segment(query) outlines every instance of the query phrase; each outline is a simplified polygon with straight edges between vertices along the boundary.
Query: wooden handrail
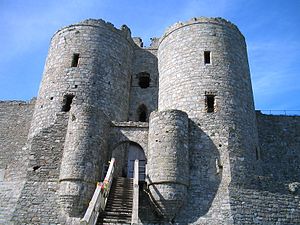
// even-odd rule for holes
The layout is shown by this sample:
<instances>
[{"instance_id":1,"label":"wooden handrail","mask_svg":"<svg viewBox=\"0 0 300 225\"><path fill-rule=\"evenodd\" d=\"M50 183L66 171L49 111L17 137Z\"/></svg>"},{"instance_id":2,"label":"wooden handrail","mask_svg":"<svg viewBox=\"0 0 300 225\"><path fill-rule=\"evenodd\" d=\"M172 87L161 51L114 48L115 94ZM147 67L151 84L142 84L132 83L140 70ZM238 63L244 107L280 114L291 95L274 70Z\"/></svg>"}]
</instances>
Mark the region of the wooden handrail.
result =
<instances>
[{"instance_id":1,"label":"wooden handrail","mask_svg":"<svg viewBox=\"0 0 300 225\"><path fill-rule=\"evenodd\" d=\"M131 224L134 225L138 224L138 218L139 200L139 165L139 161L137 158L134 163L134 171L133 188L133 200L132 211L132 215Z\"/></svg>"},{"instance_id":2,"label":"wooden handrail","mask_svg":"<svg viewBox=\"0 0 300 225\"><path fill-rule=\"evenodd\" d=\"M92 199L89 204L89 206L84 216L80 221L80 225L95 225L97 221L99 213L99 210L104 211L112 183L114 170L115 166L114 167L115 160L116 159L112 158L107 172L103 182L99 183L97 183L97 186L93 195Z\"/></svg>"}]
</instances>

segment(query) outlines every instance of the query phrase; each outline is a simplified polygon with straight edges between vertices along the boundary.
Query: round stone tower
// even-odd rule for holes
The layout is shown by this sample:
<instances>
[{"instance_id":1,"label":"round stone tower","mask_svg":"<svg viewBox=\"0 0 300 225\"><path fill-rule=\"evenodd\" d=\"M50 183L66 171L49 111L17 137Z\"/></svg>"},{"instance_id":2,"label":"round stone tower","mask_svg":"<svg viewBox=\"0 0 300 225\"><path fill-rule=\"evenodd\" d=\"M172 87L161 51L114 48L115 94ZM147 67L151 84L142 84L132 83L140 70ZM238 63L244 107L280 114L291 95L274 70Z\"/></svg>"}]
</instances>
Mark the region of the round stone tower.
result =
<instances>
[{"instance_id":1,"label":"round stone tower","mask_svg":"<svg viewBox=\"0 0 300 225\"><path fill-rule=\"evenodd\" d=\"M57 114L64 113L69 115L67 134L60 134L65 136L65 143L59 178L60 184L60 200L63 211L70 217L80 217L87 206L94 190L96 182L100 179L100 175L106 152L107 133L109 129L108 122L112 120L121 121L126 121L128 116L130 80L133 54L133 42L130 35L130 31L125 25L119 30L102 20L87 20L80 23L66 27L56 32L52 38L37 101L30 132L29 138L33 139L42 129L46 129L58 120Z\"/></svg>"},{"instance_id":2,"label":"round stone tower","mask_svg":"<svg viewBox=\"0 0 300 225\"><path fill-rule=\"evenodd\" d=\"M255 150L258 142L257 137L253 96L245 40L243 36L236 26L226 20L218 18L195 18L185 23L178 23L168 29L161 39L158 51L159 81L159 100L158 107L159 111L169 109L178 109L186 112L191 119L195 118L201 129L209 131L213 123L220 133L227 129L230 158L235 163L231 165L232 175L237 172L237 179L241 178L252 171L251 161L255 159Z\"/></svg>"},{"instance_id":3,"label":"round stone tower","mask_svg":"<svg viewBox=\"0 0 300 225\"><path fill-rule=\"evenodd\" d=\"M38 96L31 129L30 136L34 136L38 131L48 126L55 121L57 112L68 111L71 104L79 104L85 103L97 107L103 111L110 119L118 121L127 119L132 58L133 58L133 51L132 47L133 43L130 37L130 31L125 25L119 30L113 27L113 25L102 20L87 20L64 28L56 32L52 38L48 55Z\"/></svg>"},{"instance_id":4,"label":"round stone tower","mask_svg":"<svg viewBox=\"0 0 300 225\"><path fill-rule=\"evenodd\" d=\"M203 115L215 115L213 114L207 114L207 104L205 104L205 96L214 96L216 101L214 103L214 112L223 113L233 111L234 115L240 112L254 112L250 76L245 41L243 36L236 26L222 19L197 18L185 23L178 23L167 29L160 41L158 52L159 74L159 110L172 109L177 109L182 110L188 113L189 117L203 117Z\"/></svg>"},{"instance_id":5,"label":"round stone tower","mask_svg":"<svg viewBox=\"0 0 300 225\"><path fill-rule=\"evenodd\" d=\"M149 127L149 140L147 172L148 176L148 186L153 202L157 203L157 208L167 221L171 221L175 216L187 197L187 190L189 183L189 164L188 141L188 118L186 113L178 110L165 110L167 111L153 112L151 113Z\"/></svg>"},{"instance_id":6,"label":"round stone tower","mask_svg":"<svg viewBox=\"0 0 300 225\"><path fill-rule=\"evenodd\" d=\"M221 18L195 18L187 22L177 23L166 30L165 34L161 37L158 50L159 90L158 112L175 109L186 112L190 120L189 133L189 145L188 150L190 167L195 169L190 172L189 179L191 187L189 199L198 198L194 200L198 205L194 206L190 203L190 207L202 207L204 211L211 203L219 187L223 188L225 193L229 184L238 183L242 186L249 181L248 176L254 173L253 161L255 162L256 150L258 143L256 127L254 105L246 47L244 37L235 25ZM148 172L150 177L156 177L156 173L150 168ZM166 152L162 143L155 151ZM158 186L161 195L170 191ZM149 132L151 136L152 122L150 118ZM150 136L149 142L150 150L153 141ZM150 159L148 167L152 168ZM173 175L171 170L165 172ZM178 149L175 145L169 148ZM169 140L160 140L165 143ZM180 136L174 136L175 140ZM156 182L161 178L157 177Z\"/></svg>"}]
</instances>

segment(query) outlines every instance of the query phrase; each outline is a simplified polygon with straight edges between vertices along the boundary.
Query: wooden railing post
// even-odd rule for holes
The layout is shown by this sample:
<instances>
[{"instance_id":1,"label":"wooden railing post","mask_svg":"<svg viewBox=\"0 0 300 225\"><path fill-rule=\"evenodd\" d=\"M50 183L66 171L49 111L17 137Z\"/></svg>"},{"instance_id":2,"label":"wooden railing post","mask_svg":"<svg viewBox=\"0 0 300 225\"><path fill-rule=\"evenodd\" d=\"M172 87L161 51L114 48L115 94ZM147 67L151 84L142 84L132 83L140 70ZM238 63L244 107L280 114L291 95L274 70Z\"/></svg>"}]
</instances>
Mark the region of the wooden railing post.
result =
<instances>
[{"instance_id":1,"label":"wooden railing post","mask_svg":"<svg viewBox=\"0 0 300 225\"><path fill-rule=\"evenodd\" d=\"M89 204L89 206L84 216L80 221L80 225L95 225L97 221L99 213L99 210L104 211L108 197L112 182L113 178L114 168L115 159L113 158L112 158L107 172L104 181L100 184L98 183L95 191L93 195L92 199Z\"/></svg>"},{"instance_id":2,"label":"wooden railing post","mask_svg":"<svg viewBox=\"0 0 300 225\"><path fill-rule=\"evenodd\" d=\"M132 213L132 217L131 224L134 225L138 224L138 218L139 200L139 183L138 185L139 179L139 162L137 158L134 163L134 171L133 188L133 198Z\"/></svg>"}]
</instances>

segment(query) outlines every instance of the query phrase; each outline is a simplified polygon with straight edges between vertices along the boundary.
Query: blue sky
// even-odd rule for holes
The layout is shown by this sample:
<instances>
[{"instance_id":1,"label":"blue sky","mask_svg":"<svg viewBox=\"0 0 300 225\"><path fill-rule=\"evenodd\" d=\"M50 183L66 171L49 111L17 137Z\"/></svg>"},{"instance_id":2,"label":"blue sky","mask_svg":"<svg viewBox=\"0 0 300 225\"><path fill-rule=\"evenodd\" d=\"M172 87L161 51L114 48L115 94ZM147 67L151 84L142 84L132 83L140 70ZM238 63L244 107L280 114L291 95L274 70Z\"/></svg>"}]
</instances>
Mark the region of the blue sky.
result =
<instances>
[{"instance_id":1,"label":"blue sky","mask_svg":"<svg viewBox=\"0 0 300 225\"><path fill-rule=\"evenodd\" d=\"M256 109L300 109L300 0L154 0L24 0L0 0L0 100L28 100L37 95L50 40L55 31L64 26L89 18L100 18L113 23L117 28L126 23L131 30L133 36L140 36L148 46L150 37L160 37L167 27L178 21L184 21L194 17L204 16L213 17L222 17L229 20L237 25L246 38Z\"/></svg>"}]
</instances>

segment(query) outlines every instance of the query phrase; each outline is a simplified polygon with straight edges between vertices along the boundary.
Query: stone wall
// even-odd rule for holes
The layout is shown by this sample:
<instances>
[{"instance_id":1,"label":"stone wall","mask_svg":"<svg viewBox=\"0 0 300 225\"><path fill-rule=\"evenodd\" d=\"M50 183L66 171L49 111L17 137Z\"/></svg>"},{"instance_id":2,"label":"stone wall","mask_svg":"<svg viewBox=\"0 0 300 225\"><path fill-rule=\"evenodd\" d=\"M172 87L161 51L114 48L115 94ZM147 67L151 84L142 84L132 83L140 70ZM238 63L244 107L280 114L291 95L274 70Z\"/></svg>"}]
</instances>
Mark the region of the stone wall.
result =
<instances>
[{"instance_id":1,"label":"stone wall","mask_svg":"<svg viewBox=\"0 0 300 225\"><path fill-rule=\"evenodd\" d=\"M253 188L249 189L248 188L230 186L230 201L234 224L264 224L268 225L275 224L300 224L300 197L299 169L300 141L300 116L286 116L264 115L258 111L256 114L258 128L259 146L256 153L256 160L255 165L259 165L261 169L259 176L253 178Z\"/></svg>"},{"instance_id":2,"label":"stone wall","mask_svg":"<svg viewBox=\"0 0 300 225\"><path fill-rule=\"evenodd\" d=\"M257 119L260 149L259 148L258 157L262 167L262 175L270 178L276 181L285 182L300 182L300 116L283 116L265 115L258 112L256 115Z\"/></svg>"},{"instance_id":3,"label":"stone wall","mask_svg":"<svg viewBox=\"0 0 300 225\"><path fill-rule=\"evenodd\" d=\"M265 191L252 189L248 189L233 187L235 188L230 188L230 198L231 208L233 216L233 224L255 224L272 225L276 224L281 225L296 224L300 224L300 200L299 195L276 193L272 191ZM273 187L270 185L270 190Z\"/></svg>"},{"instance_id":4,"label":"stone wall","mask_svg":"<svg viewBox=\"0 0 300 225\"><path fill-rule=\"evenodd\" d=\"M210 116L204 124L202 119L189 119L189 185L187 199L175 221L181 224L231 224L232 222L230 208L228 187L231 181L231 169L229 161L229 152L228 154L229 143L228 139L229 135L225 125L221 126L214 123L214 116ZM206 126L204 127L199 127L199 124Z\"/></svg>"},{"instance_id":5,"label":"stone wall","mask_svg":"<svg viewBox=\"0 0 300 225\"><path fill-rule=\"evenodd\" d=\"M23 186L25 182L27 168L29 157L29 151L26 142L35 103L35 101L33 100L29 102L19 101L1 101L0 104L0 224L8 224L11 218L18 201Z\"/></svg>"},{"instance_id":6,"label":"stone wall","mask_svg":"<svg viewBox=\"0 0 300 225\"><path fill-rule=\"evenodd\" d=\"M32 117L35 102L34 100L28 103L23 101L8 101L0 102L0 168L4 173L4 181L16 181L20 179L24 179L26 175L24 168L25 162L28 157L26 155L26 149L25 145L27 140L27 137Z\"/></svg>"},{"instance_id":7,"label":"stone wall","mask_svg":"<svg viewBox=\"0 0 300 225\"><path fill-rule=\"evenodd\" d=\"M57 224L59 223L60 209L59 199L58 197L60 168L62 157L69 113L59 113L52 125L47 128L42 129L39 134L30 139L28 144L29 150L29 160L28 167L26 170L26 181L23 187L11 220L16 224L41 224L50 223Z\"/></svg>"},{"instance_id":8,"label":"stone wall","mask_svg":"<svg viewBox=\"0 0 300 225\"><path fill-rule=\"evenodd\" d=\"M139 121L139 108L142 104L146 107L147 111L147 117L146 121L148 121L149 116L151 112L157 110L158 94L158 79L157 54L157 48L147 48L136 47L134 52L133 69L131 80L130 98L129 115L129 120L134 121ZM149 87L145 88L141 88L139 84L139 74L147 72L150 76L150 83Z\"/></svg>"},{"instance_id":9,"label":"stone wall","mask_svg":"<svg viewBox=\"0 0 300 225\"><path fill-rule=\"evenodd\" d=\"M144 151L147 158L148 152L148 128L149 124L146 122L135 122L131 121L127 122L120 122L112 121L111 129L109 137L109 150L108 155L109 155L108 159L110 159L113 150L123 143L128 143L133 142L141 146L141 147Z\"/></svg>"}]
</instances>

